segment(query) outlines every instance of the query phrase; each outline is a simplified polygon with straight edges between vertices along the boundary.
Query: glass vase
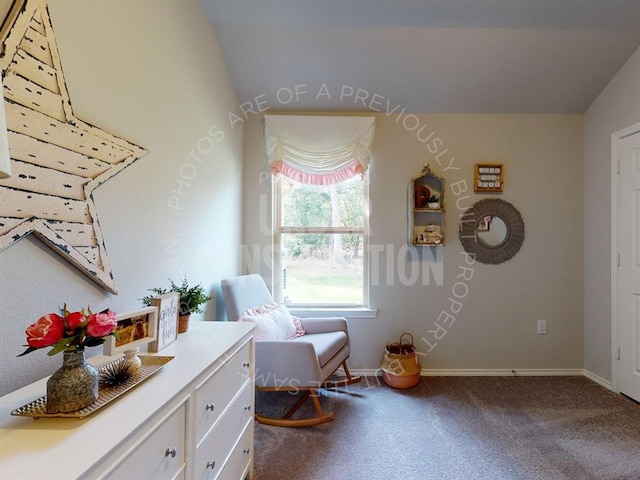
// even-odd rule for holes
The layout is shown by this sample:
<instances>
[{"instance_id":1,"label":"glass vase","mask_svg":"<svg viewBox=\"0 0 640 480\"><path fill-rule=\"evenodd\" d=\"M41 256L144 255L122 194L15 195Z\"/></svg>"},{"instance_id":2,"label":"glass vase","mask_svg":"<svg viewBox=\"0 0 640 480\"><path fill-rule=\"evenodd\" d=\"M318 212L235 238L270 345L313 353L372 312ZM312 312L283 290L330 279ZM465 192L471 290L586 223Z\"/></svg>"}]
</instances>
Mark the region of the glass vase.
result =
<instances>
[{"instance_id":1,"label":"glass vase","mask_svg":"<svg viewBox=\"0 0 640 480\"><path fill-rule=\"evenodd\" d=\"M63 365L49 379L47 383L47 396L46 411L51 414L77 411L95 402L98 398L99 376L98 370L86 362L84 349L75 351L64 352Z\"/></svg>"}]
</instances>

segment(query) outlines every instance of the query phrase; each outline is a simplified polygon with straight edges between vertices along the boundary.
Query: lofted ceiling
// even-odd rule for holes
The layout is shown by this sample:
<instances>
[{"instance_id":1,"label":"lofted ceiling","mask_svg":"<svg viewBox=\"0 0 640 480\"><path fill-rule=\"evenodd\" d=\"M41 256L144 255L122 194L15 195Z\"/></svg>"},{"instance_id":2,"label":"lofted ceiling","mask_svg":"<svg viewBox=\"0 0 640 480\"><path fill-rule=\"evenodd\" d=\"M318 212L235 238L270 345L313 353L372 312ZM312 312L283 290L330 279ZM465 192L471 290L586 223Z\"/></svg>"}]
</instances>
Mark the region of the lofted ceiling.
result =
<instances>
[{"instance_id":1,"label":"lofted ceiling","mask_svg":"<svg viewBox=\"0 0 640 480\"><path fill-rule=\"evenodd\" d=\"M255 111L268 107L284 110L365 110L445 113L583 113L640 44L640 0L199 0L215 31L241 102Z\"/></svg>"}]
</instances>

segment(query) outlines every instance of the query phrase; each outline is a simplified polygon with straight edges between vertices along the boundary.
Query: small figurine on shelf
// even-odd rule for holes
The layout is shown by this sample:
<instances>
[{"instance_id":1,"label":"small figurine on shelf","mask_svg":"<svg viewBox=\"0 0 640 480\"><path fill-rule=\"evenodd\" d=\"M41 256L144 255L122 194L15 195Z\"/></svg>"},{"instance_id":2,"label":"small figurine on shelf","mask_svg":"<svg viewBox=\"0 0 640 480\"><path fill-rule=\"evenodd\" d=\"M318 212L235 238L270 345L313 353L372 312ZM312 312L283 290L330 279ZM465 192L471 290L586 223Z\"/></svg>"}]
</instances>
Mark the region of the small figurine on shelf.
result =
<instances>
[{"instance_id":1,"label":"small figurine on shelf","mask_svg":"<svg viewBox=\"0 0 640 480\"><path fill-rule=\"evenodd\" d=\"M425 239L425 243L431 245L438 245L442 243L442 234L440 233L440 229L438 225L430 224L425 227L425 233L424 237Z\"/></svg>"},{"instance_id":2,"label":"small figurine on shelf","mask_svg":"<svg viewBox=\"0 0 640 480\"><path fill-rule=\"evenodd\" d=\"M427 206L429 209L436 210L440 209L440 203L439 198L435 195L431 195L428 200Z\"/></svg>"}]
</instances>

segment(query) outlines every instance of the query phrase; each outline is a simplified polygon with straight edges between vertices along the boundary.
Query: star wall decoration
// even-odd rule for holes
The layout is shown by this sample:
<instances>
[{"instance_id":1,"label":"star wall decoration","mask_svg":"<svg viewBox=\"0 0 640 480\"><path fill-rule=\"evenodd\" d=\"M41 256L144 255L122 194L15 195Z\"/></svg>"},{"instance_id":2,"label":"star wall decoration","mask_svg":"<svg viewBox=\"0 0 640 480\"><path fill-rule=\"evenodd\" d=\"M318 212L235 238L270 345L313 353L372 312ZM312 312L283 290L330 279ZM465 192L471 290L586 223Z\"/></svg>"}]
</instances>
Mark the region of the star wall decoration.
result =
<instances>
[{"instance_id":1,"label":"star wall decoration","mask_svg":"<svg viewBox=\"0 0 640 480\"><path fill-rule=\"evenodd\" d=\"M46 0L24 0L15 2L0 32L2 43L0 62L4 78L4 94L11 160L12 178L0 180L0 252L32 232L98 284L113 293L117 292L107 255L92 194L94 189L149 152L76 118L73 114L47 6Z\"/></svg>"}]
</instances>

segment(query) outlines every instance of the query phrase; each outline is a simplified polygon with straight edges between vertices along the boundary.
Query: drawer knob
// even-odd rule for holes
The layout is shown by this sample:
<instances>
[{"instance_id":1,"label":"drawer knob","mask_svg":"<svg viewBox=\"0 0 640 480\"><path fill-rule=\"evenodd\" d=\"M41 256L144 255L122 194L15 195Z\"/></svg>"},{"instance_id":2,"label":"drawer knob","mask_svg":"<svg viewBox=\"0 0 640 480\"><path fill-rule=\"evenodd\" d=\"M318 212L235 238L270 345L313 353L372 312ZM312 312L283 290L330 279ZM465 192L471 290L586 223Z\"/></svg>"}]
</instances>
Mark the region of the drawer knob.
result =
<instances>
[{"instance_id":1,"label":"drawer knob","mask_svg":"<svg viewBox=\"0 0 640 480\"><path fill-rule=\"evenodd\" d=\"M243 450L244 455L245 454L249 454L250 453L250 449L247 448Z\"/></svg>"},{"instance_id":2,"label":"drawer knob","mask_svg":"<svg viewBox=\"0 0 640 480\"><path fill-rule=\"evenodd\" d=\"M246 405L244 408L245 411L250 411L251 409L251 405Z\"/></svg>"},{"instance_id":3,"label":"drawer knob","mask_svg":"<svg viewBox=\"0 0 640 480\"><path fill-rule=\"evenodd\" d=\"M170 447L172 448L167 448L165 452L165 457L169 457L170 456L173 458L175 458L177 454L177 448L175 447Z\"/></svg>"},{"instance_id":4,"label":"drawer knob","mask_svg":"<svg viewBox=\"0 0 640 480\"><path fill-rule=\"evenodd\" d=\"M250 362L244 362L243 365L244 368L249 368L250 366Z\"/></svg>"},{"instance_id":5,"label":"drawer knob","mask_svg":"<svg viewBox=\"0 0 640 480\"><path fill-rule=\"evenodd\" d=\"M216 462L214 461L212 462L207 462L206 467L207 468L209 468L214 469L215 467Z\"/></svg>"},{"instance_id":6,"label":"drawer knob","mask_svg":"<svg viewBox=\"0 0 640 480\"><path fill-rule=\"evenodd\" d=\"M205 406L205 411L209 410L214 411L215 407L215 404L211 403Z\"/></svg>"}]
</instances>

